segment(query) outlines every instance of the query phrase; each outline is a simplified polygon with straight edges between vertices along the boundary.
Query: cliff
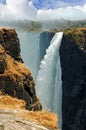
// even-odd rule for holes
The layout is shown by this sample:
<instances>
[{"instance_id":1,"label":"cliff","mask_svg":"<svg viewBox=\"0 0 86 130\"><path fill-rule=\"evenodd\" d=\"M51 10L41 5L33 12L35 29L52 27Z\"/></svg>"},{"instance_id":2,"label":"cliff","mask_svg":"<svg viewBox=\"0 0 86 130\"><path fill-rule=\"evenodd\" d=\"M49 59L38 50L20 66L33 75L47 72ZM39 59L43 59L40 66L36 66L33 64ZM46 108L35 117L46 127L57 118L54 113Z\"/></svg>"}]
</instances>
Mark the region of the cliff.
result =
<instances>
[{"instance_id":1,"label":"cliff","mask_svg":"<svg viewBox=\"0 0 86 130\"><path fill-rule=\"evenodd\" d=\"M17 97L17 98L25 100L26 104L26 108L30 110L41 110L42 108L41 104L38 98L37 98L34 86L34 81L30 71L22 62L22 59L20 53L20 45L19 40L17 36L17 34L14 29L8 28L1 28L0 31L0 92L3 94L7 94L13 97Z\"/></svg>"},{"instance_id":2,"label":"cliff","mask_svg":"<svg viewBox=\"0 0 86 130\"><path fill-rule=\"evenodd\" d=\"M63 91L62 104L63 122L63 130L86 130L86 28L80 28L76 29L69 29L64 31L64 33L60 49L61 66L62 68L62 76L63 86L62 84Z\"/></svg>"}]
</instances>

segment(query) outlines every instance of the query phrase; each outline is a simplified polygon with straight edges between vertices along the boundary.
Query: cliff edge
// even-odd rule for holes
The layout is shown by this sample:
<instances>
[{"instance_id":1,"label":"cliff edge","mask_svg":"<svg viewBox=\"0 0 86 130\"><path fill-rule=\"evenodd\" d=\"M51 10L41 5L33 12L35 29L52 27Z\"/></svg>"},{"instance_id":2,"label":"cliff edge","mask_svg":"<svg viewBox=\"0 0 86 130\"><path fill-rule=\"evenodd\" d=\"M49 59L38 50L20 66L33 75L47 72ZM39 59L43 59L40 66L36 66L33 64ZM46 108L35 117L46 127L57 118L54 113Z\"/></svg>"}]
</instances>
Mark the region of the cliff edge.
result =
<instances>
[{"instance_id":1,"label":"cliff edge","mask_svg":"<svg viewBox=\"0 0 86 130\"><path fill-rule=\"evenodd\" d=\"M60 49L61 66L62 68L62 79L63 83L62 86L63 90L62 105L63 129L64 130L86 130L86 28L79 28L75 29L68 29L64 31L64 33Z\"/></svg>"},{"instance_id":2,"label":"cliff edge","mask_svg":"<svg viewBox=\"0 0 86 130\"><path fill-rule=\"evenodd\" d=\"M25 104L24 100L20 100L7 95L3 96L5 95L0 95L0 130L58 130L57 126L58 122L58 120L56 115L47 111L31 111L25 110Z\"/></svg>"},{"instance_id":3,"label":"cliff edge","mask_svg":"<svg viewBox=\"0 0 86 130\"><path fill-rule=\"evenodd\" d=\"M25 100L26 104L26 108L29 110L41 110L42 108L41 104L38 98L37 98L34 86L34 81L30 71L22 62L22 59L20 53L21 49L20 48L19 38L18 40L17 34L14 29L10 28L0 28L0 92L2 95L7 94L13 97L18 97L16 98Z\"/></svg>"}]
</instances>

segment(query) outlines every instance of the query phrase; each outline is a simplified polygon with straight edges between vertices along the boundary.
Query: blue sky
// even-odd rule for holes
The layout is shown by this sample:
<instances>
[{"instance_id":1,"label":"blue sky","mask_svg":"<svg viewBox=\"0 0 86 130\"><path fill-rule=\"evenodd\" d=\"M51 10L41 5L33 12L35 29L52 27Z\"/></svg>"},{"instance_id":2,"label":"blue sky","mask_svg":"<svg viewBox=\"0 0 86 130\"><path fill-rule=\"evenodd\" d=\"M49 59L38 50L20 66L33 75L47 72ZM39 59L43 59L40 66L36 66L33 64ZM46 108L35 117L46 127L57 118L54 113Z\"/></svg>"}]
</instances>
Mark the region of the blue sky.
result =
<instances>
[{"instance_id":1,"label":"blue sky","mask_svg":"<svg viewBox=\"0 0 86 130\"><path fill-rule=\"evenodd\" d=\"M7 1L3 0L0 0L0 3L4 3L3 4Z\"/></svg>"},{"instance_id":2,"label":"blue sky","mask_svg":"<svg viewBox=\"0 0 86 130\"><path fill-rule=\"evenodd\" d=\"M85 3L86 1L86 0L33 0L34 5L39 9L40 8L53 8L62 7L66 7L70 5L74 6L75 5L81 5Z\"/></svg>"},{"instance_id":3,"label":"blue sky","mask_svg":"<svg viewBox=\"0 0 86 130\"><path fill-rule=\"evenodd\" d=\"M36 8L39 9L44 8L48 9L52 8L52 9L60 7L66 7L72 5L70 6L79 5L84 5L82 4L86 3L86 0L29 0L27 1L32 1ZM6 2L6 0L0 0L0 4L1 3L5 4Z\"/></svg>"}]
</instances>

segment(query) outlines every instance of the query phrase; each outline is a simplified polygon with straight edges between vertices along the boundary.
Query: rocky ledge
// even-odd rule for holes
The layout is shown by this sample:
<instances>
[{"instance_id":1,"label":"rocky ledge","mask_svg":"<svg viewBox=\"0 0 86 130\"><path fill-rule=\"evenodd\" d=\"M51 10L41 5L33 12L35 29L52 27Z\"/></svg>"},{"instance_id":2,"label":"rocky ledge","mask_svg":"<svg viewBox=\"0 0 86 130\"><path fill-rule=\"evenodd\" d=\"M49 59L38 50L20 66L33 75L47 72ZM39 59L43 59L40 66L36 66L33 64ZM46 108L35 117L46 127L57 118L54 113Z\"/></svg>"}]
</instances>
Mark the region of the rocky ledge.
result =
<instances>
[{"instance_id":1,"label":"rocky ledge","mask_svg":"<svg viewBox=\"0 0 86 130\"><path fill-rule=\"evenodd\" d=\"M24 119L23 118L18 116L19 113L24 111L20 110L15 110L17 109L13 110L2 110L4 109L0 110L0 130L50 130L46 128L41 125L38 125L37 123L30 121L28 121Z\"/></svg>"},{"instance_id":2,"label":"rocky ledge","mask_svg":"<svg viewBox=\"0 0 86 130\"><path fill-rule=\"evenodd\" d=\"M21 99L14 98L8 95L0 95L0 130L58 130L58 122L57 115L54 114L47 111L31 111L25 110L25 104L26 104L24 100L19 100Z\"/></svg>"},{"instance_id":3,"label":"rocky ledge","mask_svg":"<svg viewBox=\"0 0 86 130\"><path fill-rule=\"evenodd\" d=\"M20 48L19 38L18 40L17 34L14 29L10 28L0 28L0 92L3 94L7 94L13 97L18 97L16 98L25 100L26 104L26 108L29 110L41 110L42 108L41 104L38 98L37 98L34 86L34 81L30 71L24 64L23 62L22 64L22 59L20 53L21 49Z\"/></svg>"}]
</instances>

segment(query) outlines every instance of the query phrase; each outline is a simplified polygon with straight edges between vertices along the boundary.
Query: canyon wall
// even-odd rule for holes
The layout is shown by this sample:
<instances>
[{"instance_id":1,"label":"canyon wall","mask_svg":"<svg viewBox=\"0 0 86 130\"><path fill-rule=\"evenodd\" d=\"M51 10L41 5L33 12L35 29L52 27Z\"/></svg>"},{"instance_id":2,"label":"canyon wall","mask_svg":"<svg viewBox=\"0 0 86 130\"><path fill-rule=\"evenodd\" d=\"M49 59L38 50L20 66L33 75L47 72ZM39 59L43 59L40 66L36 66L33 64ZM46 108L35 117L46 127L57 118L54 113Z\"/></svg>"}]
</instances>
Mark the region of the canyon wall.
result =
<instances>
[{"instance_id":1,"label":"canyon wall","mask_svg":"<svg viewBox=\"0 0 86 130\"><path fill-rule=\"evenodd\" d=\"M61 66L62 68L62 79L63 83L62 86L63 92L62 101L63 125L63 130L85 130L86 128L86 29L82 28L84 29L69 29L64 31L64 33L60 49Z\"/></svg>"},{"instance_id":2,"label":"canyon wall","mask_svg":"<svg viewBox=\"0 0 86 130\"><path fill-rule=\"evenodd\" d=\"M10 28L0 28L0 93L3 94L7 94L12 96L13 97L17 97L17 98L25 100L26 104L26 108L30 110L41 110L42 108L41 104L38 98L37 98L34 85L35 85L32 75L29 69L25 66L21 57L20 50L21 52L19 40L17 36L17 34L14 29Z\"/></svg>"}]
</instances>

